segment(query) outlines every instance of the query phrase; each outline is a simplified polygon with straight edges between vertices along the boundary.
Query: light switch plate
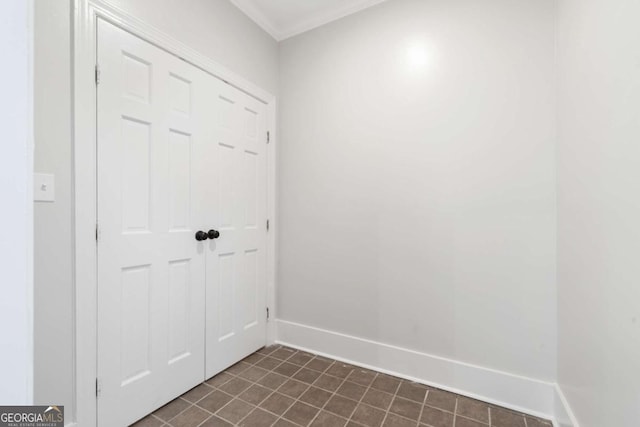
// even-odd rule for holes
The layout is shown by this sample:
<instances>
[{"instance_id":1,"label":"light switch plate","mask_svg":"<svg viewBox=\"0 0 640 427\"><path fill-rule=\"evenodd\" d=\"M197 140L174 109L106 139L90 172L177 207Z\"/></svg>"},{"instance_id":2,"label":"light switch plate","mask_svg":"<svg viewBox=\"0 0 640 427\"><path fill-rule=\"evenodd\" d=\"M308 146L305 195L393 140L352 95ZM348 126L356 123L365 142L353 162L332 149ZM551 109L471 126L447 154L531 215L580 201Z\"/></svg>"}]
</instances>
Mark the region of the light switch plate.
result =
<instances>
[{"instance_id":1,"label":"light switch plate","mask_svg":"<svg viewBox=\"0 0 640 427\"><path fill-rule=\"evenodd\" d=\"M46 174L36 173L34 176L34 201L39 202L55 202L55 179L54 175L50 174Z\"/></svg>"}]
</instances>

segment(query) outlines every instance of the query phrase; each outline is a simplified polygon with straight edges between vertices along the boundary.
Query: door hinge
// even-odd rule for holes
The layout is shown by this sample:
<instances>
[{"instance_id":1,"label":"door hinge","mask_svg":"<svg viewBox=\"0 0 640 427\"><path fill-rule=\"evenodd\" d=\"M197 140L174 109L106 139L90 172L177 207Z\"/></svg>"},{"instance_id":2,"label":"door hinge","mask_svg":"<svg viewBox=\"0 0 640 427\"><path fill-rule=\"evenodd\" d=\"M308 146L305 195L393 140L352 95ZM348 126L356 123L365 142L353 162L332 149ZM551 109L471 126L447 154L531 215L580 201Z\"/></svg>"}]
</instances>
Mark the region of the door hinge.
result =
<instances>
[{"instance_id":1,"label":"door hinge","mask_svg":"<svg viewBox=\"0 0 640 427\"><path fill-rule=\"evenodd\" d=\"M101 392L101 383L99 379L97 377L96 379L96 397L98 398L100 396Z\"/></svg>"},{"instance_id":2,"label":"door hinge","mask_svg":"<svg viewBox=\"0 0 640 427\"><path fill-rule=\"evenodd\" d=\"M267 144L271 143L270 142L270 133L271 132L267 131Z\"/></svg>"},{"instance_id":3,"label":"door hinge","mask_svg":"<svg viewBox=\"0 0 640 427\"><path fill-rule=\"evenodd\" d=\"M266 309L266 317L268 321L270 317L270 310L268 306Z\"/></svg>"},{"instance_id":4,"label":"door hinge","mask_svg":"<svg viewBox=\"0 0 640 427\"><path fill-rule=\"evenodd\" d=\"M100 69L98 64L96 64L95 67L95 82L97 86L100 82Z\"/></svg>"},{"instance_id":5,"label":"door hinge","mask_svg":"<svg viewBox=\"0 0 640 427\"><path fill-rule=\"evenodd\" d=\"M270 229L270 221L271 220L267 219L266 224L266 230L269 231Z\"/></svg>"}]
</instances>

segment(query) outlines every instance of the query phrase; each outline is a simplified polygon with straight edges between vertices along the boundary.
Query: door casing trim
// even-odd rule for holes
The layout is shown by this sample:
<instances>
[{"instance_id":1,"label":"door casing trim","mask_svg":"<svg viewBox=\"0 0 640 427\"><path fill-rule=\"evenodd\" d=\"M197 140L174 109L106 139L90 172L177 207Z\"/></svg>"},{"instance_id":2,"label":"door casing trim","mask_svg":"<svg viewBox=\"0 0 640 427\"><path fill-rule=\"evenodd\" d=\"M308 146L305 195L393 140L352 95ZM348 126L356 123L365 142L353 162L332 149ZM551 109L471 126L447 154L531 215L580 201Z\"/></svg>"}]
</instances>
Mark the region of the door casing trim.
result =
<instances>
[{"instance_id":1,"label":"door casing trim","mask_svg":"<svg viewBox=\"0 0 640 427\"><path fill-rule=\"evenodd\" d=\"M74 326L74 385L73 396L75 407L73 417L76 424L88 427L97 425L96 381L97 375L97 247L96 243L97 195L97 159L96 154L97 132L97 106L95 76L95 68L97 57L97 21L102 19L174 55L220 79L266 104L267 112L267 125L270 132L270 142L267 146L267 214L271 222L267 236L267 297L266 306L270 308L271 318L267 324L267 343L274 343L277 309L275 305L276 275L276 236L278 227L276 205L276 177L277 154L276 97L209 58L154 27L103 0L74 0L72 49L73 65L72 81L73 155L74 237Z\"/></svg>"}]
</instances>

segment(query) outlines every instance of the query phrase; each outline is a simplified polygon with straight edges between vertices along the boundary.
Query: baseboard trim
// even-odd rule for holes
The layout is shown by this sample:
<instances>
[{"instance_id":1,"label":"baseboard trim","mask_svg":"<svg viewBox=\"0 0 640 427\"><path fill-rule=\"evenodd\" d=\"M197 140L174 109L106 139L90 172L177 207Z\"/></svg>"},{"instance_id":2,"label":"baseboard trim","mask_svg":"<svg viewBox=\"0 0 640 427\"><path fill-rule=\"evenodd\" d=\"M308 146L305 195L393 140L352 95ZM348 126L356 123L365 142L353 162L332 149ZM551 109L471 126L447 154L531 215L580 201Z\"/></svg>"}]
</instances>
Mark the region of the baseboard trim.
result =
<instances>
[{"instance_id":1,"label":"baseboard trim","mask_svg":"<svg viewBox=\"0 0 640 427\"><path fill-rule=\"evenodd\" d=\"M358 366L379 371L446 390L539 417L553 420L556 427L569 427L556 422L557 396L559 390L554 383L542 381L478 366L374 341L283 320L277 320L277 343L328 357ZM566 400L561 404L566 406Z\"/></svg>"},{"instance_id":2,"label":"baseboard trim","mask_svg":"<svg viewBox=\"0 0 640 427\"><path fill-rule=\"evenodd\" d=\"M579 423L569 404L567 399L562 390L559 384L555 384L555 411L556 423L557 427L580 427Z\"/></svg>"}]
</instances>

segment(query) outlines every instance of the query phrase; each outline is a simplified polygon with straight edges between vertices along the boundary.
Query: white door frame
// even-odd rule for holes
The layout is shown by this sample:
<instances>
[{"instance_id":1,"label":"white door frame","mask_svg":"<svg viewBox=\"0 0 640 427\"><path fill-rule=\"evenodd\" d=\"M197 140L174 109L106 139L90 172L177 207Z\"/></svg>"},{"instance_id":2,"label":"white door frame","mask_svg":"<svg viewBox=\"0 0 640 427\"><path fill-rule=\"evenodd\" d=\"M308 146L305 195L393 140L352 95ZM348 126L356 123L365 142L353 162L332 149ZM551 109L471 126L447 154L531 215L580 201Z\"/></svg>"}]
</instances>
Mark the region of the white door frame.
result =
<instances>
[{"instance_id":1,"label":"white door frame","mask_svg":"<svg viewBox=\"0 0 640 427\"><path fill-rule=\"evenodd\" d=\"M96 228L97 208L96 151L97 113L95 75L97 19L103 19L198 67L266 104L270 142L267 148L267 181L268 205L267 209L270 227L267 237L267 305L270 309L272 321L267 323L267 343L275 342L275 292L276 266L275 257L277 225L275 221L276 215L276 97L159 30L103 0L74 0L73 71L73 97L75 228L75 276L75 384L74 397L76 409L75 419L77 424L83 427L95 426L97 422L96 388L97 368L97 273Z\"/></svg>"}]
</instances>

